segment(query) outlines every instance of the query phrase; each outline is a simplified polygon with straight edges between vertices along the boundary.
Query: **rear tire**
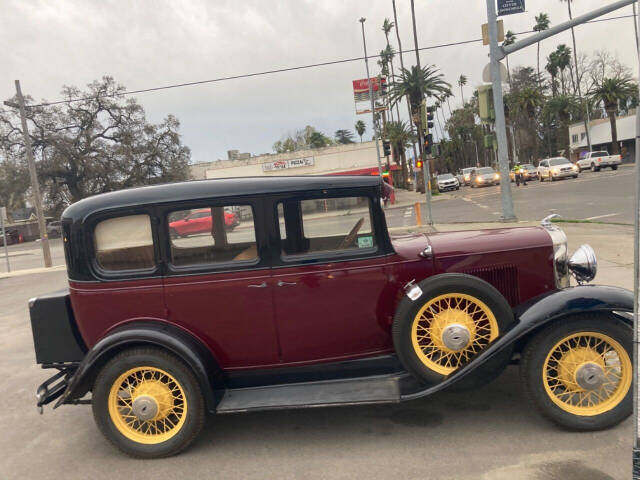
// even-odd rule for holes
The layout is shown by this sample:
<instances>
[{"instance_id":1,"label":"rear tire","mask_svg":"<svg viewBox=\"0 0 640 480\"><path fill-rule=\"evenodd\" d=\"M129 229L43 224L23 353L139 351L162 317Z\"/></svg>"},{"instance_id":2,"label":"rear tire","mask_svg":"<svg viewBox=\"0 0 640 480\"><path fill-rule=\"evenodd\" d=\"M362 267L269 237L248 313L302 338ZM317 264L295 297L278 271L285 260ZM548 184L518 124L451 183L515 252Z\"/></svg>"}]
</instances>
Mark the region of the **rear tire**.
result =
<instances>
[{"instance_id":1,"label":"rear tire","mask_svg":"<svg viewBox=\"0 0 640 480\"><path fill-rule=\"evenodd\" d=\"M612 164L611 169L615 171L616 170L618 169L618 165L613 165Z\"/></svg>"},{"instance_id":2,"label":"rear tire","mask_svg":"<svg viewBox=\"0 0 640 480\"><path fill-rule=\"evenodd\" d=\"M93 385L92 407L94 418L101 432L118 448L125 453L138 458L154 458L171 456L183 450L196 438L205 423L205 404L199 384L192 372L182 361L161 349L145 347L136 347L121 352L107 362L100 372Z\"/></svg>"},{"instance_id":3,"label":"rear tire","mask_svg":"<svg viewBox=\"0 0 640 480\"><path fill-rule=\"evenodd\" d=\"M414 302L408 296L404 296L394 317L392 333L395 350L403 366L416 377L426 383L437 383L466 363L475 355L488 346L513 320L513 312L507 301L492 285L474 276L462 274L442 274L422 281L417 285L423 292ZM482 372L482 367L478 367L478 374L485 377L495 376L491 367ZM502 369L502 361L495 368Z\"/></svg>"},{"instance_id":4,"label":"rear tire","mask_svg":"<svg viewBox=\"0 0 640 480\"><path fill-rule=\"evenodd\" d=\"M632 412L632 329L620 319L609 314L591 314L559 320L543 330L530 340L522 353L521 376L526 395L539 412L554 423L571 430L591 431L609 428L626 419ZM602 385L596 390L597 383L586 390L578 384L596 379L602 374ZM586 364L595 365L595 373L584 370Z\"/></svg>"}]
</instances>

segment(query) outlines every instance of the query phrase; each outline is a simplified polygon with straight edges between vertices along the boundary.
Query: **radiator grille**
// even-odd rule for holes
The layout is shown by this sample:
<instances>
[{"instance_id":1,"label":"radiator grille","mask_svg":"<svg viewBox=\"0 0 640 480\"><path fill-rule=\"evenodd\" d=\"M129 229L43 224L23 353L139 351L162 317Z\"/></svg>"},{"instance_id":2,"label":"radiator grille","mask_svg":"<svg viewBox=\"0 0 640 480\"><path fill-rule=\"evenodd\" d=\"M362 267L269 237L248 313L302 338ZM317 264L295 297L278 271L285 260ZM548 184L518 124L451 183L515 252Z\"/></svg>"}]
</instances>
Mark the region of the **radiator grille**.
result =
<instances>
[{"instance_id":1,"label":"radiator grille","mask_svg":"<svg viewBox=\"0 0 640 480\"><path fill-rule=\"evenodd\" d=\"M475 276L489 283L497 289L505 298L511 306L517 306L520 302L520 293L518 281L518 269L513 265L507 265L503 266L498 266L484 267L466 270L463 273Z\"/></svg>"}]
</instances>

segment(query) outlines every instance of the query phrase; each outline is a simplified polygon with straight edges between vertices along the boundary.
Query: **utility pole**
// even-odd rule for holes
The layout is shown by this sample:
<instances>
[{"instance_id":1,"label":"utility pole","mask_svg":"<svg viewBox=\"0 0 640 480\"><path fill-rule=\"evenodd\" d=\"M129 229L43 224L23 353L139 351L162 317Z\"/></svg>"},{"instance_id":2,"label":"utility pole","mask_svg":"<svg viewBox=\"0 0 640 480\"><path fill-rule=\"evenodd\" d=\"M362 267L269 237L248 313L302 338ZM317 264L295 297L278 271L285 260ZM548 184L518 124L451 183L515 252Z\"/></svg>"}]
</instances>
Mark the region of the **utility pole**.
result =
<instances>
[{"instance_id":1,"label":"utility pole","mask_svg":"<svg viewBox=\"0 0 640 480\"><path fill-rule=\"evenodd\" d=\"M634 442L632 458L632 476L633 480L640 480L640 428L639 423L640 419L639 412L639 392L638 388L640 379L640 372L637 370L640 365L640 252L640 114L636 113L635 167L635 188L634 223L634 289L633 336L634 343L633 354L633 379L632 386L633 390L634 424ZM635 36L637 52L640 60L640 41L637 35ZM640 27L640 16L634 18L637 28Z\"/></svg>"},{"instance_id":2,"label":"utility pole","mask_svg":"<svg viewBox=\"0 0 640 480\"><path fill-rule=\"evenodd\" d=\"M369 89L369 94L371 103L372 117L372 121L374 133L374 137L376 148L378 167L380 179L383 182L381 160L379 147L378 140L378 133L377 124L375 116L375 105L373 95L373 89L369 72L368 61L365 36L364 25L366 18L362 17L359 21L360 21L362 29L362 33L364 52L364 56L366 69L367 81Z\"/></svg>"},{"instance_id":3,"label":"utility pole","mask_svg":"<svg viewBox=\"0 0 640 480\"><path fill-rule=\"evenodd\" d=\"M487 13L490 48L490 66L492 82L495 115L496 119L495 121L498 149L497 153L500 177L502 212L502 221L507 222L513 222L517 220L514 211L510 182L508 152L508 146L506 134L506 123L504 109L501 74L500 70L496 7L495 0L487 0Z\"/></svg>"},{"instance_id":4,"label":"utility pole","mask_svg":"<svg viewBox=\"0 0 640 480\"><path fill-rule=\"evenodd\" d=\"M590 153L592 151L592 147L589 128L590 126L590 115L588 102L582 97L580 83L578 73L578 65L576 44L574 28L572 26L571 28L573 47L573 54L574 58L576 83L577 90L585 112L584 122L587 142L589 151ZM571 1L573 0L567 0L568 10L570 20L572 20ZM566 152L567 158L570 158L570 152Z\"/></svg>"},{"instance_id":5,"label":"utility pole","mask_svg":"<svg viewBox=\"0 0 640 480\"><path fill-rule=\"evenodd\" d=\"M432 206L431 204L432 200L431 195L430 180L431 180L429 160L425 158L424 151L424 141L422 129L420 126L423 127L420 122L415 122L419 125L418 129L419 147L421 157L423 161L424 175L423 174L424 180L426 197L427 213L427 225L433 225ZM420 59L418 45L415 15L414 0L411 0L411 6L413 30L417 69L421 70Z\"/></svg>"},{"instance_id":6,"label":"utility pole","mask_svg":"<svg viewBox=\"0 0 640 480\"><path fill-rule=\"evenodd\" d=\"M395 0L392 0L392 4L393 8L395 29L398 42L398 52L400 60L401 69L404 69L403 57L403 53L398 24L397 17ZM412 121L411 110L408 96L405 97L407 107L409 122L409 126L413 134L414 125ZM418 158L415 141L411 141L414 158L414 165ZM418 188L414 177L414 185L415 185L416 189ZM416 177L415 169L414 171L414 176Z\"/></svg>"},{"instance_id":7,"label":"utility pole","mask_svg":"<svg viewBox=\"0 0 640 480\"><path fill-rule=\"evenodd\" d=\"M18 104L21 118L22 130L28 163L34 206L35 206L43 254L44 265L47 269L52 266L52 262L47 232L45 222L40 191L30 136L28 130L25 104L19 80L15 80Z\"/></svg>"}]
</instances>

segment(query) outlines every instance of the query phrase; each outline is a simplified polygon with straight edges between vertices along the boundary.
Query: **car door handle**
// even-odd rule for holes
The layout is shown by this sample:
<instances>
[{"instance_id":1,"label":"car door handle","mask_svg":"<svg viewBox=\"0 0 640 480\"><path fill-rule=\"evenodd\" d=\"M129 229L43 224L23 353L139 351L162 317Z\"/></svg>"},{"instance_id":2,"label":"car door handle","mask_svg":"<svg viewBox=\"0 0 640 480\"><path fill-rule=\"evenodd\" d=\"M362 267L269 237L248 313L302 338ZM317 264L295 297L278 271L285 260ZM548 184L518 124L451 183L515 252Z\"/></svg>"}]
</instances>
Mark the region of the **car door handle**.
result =
<instances>
[{"instance_id":1,"label":"car door handle","mask_svg":"<svg viewBox=\"0 0 640 480\"><path fill-rule=\"evenodd\" d=\"M267 283L265 282L263 282L259 284L249 284L248 287L251 288L265 288L267 287Z\"/></svg>"},{"instance_id":2,"label":"car door handle","mask_svg":"<svg viewBox=\"0 0 640 480\"><path fill-rule=\"evenodd\" d=\"M285 286L295 286L296 284L296 282L290 282L278 281L277 285L280 287Z\"/></svg>"}]
</instances>

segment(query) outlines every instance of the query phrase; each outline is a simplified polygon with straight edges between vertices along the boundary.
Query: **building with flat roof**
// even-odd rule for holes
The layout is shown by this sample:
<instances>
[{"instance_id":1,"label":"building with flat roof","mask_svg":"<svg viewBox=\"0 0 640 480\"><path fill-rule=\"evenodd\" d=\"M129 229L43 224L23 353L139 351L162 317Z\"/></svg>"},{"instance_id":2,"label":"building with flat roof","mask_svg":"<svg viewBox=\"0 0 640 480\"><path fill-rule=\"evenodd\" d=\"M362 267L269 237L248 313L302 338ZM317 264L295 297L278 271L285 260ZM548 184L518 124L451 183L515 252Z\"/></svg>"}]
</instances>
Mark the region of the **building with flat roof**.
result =
<instances>
[{"instance_id":1,"label":"building with flat roof","mask_svg":"<svg viewBox=\"0 0 640 480\"><path fill-rule=\"evenodd\" d=\"M191 178L196 179L205 179L256 176L289 175L378 175L378 167L375 142L371 141L359 143L343 144L323 148L303 150L278 154L271 154L194 164L190 168ZM400 168L391 160L391 170L395 173ZM383 157L383 167L387 163Z\"/></svg>"},{"instance_id":2,"label":"building with flat roof","mask_svg":"<svg viewBox=\"0 0 640 480\"><path fill-rule=\"evenodd\" d=\"M630 115L617 117L616 123L618 140L622 155L623 162L634 162L635 156L635 131L636 115L634 110ZM593 150L606 150L611 153L612 151L612 139L610 122L608 117L606 118L592 120L589 125L589 131ZM569 126L569 131L571 155L571 160L576 160L582 157L588 150L587 142L584 123L580 122Z\"/></svg>"}]
</instances>

